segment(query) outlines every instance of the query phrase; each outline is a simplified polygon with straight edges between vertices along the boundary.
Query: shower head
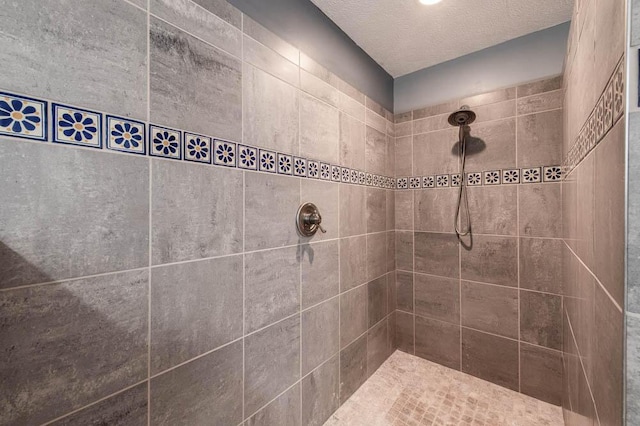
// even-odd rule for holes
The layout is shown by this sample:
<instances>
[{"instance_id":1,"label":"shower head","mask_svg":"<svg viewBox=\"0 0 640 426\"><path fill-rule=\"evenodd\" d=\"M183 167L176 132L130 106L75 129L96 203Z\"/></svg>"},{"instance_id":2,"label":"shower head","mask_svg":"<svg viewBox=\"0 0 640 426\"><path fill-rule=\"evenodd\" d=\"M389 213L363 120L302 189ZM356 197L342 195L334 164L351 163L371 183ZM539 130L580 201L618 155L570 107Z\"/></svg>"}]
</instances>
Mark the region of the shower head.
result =
<instances>
[{"instance_id":1,"label":"shower head","mask_svg":"<svg viewBox=\"0 0 640 426\"><path fill-rule=\"evenodd\" d=\"M465 126L470 124L475 121L476 117L475 113L469 109L469 107L465 105L460 109L449 115L448 120L449 124L453 126Z\"/></svg>"}]
</instances>

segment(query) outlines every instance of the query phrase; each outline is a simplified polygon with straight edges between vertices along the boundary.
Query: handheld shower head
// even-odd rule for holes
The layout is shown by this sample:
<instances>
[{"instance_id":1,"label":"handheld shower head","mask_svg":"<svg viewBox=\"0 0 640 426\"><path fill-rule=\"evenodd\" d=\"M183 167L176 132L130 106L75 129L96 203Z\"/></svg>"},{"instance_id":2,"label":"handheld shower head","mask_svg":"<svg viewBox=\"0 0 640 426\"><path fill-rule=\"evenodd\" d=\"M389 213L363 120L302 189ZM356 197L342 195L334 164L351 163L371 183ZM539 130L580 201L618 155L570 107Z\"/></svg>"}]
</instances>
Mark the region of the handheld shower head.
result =
<instances>
[{"instance_id":1,"label":"handheld shower head","mask_svg":"<svg viewBox=\"0 0 640 426\"><path fill-rule=\"evenodd\" d=\"M456 111L449 115L448 120L449 124L453 126L465 126L470 124L474 122L476 118L476 114L472 111L466 105L461 107L458 111Z\"/></svg>"}]
</instances>

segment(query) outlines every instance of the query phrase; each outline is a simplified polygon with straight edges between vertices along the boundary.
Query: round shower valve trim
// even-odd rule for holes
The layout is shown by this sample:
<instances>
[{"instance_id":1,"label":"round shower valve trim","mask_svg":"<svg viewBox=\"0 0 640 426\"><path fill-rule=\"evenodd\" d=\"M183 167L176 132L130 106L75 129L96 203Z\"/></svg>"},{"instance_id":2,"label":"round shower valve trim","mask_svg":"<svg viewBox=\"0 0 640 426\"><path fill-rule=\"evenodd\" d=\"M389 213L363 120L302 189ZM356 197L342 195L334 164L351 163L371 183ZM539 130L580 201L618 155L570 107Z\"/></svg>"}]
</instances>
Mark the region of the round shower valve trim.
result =
<instances>
[{"instance_id":1,"label":"round shower valve trim","mask_svg":"<svg viewBox=\"0 0 640 426\"><path fill-rule=\"evenodd\" d=\"M300 206L297 213L297 229L300 235L307 237L315 235L318 229L323 233L327 233L321 226L322 218L317 208L313 203L307 202Z\"/></svg>"}]
</instances>

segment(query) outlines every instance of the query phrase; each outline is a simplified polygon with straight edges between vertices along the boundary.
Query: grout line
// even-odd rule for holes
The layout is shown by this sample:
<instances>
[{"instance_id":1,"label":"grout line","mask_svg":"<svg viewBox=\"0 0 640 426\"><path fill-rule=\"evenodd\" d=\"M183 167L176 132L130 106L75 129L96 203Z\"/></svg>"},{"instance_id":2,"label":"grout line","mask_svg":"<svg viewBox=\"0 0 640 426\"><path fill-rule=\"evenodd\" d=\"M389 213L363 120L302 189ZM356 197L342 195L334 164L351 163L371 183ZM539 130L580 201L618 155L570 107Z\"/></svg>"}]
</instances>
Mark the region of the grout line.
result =
<instances>
[{"instance_id":1,"label":"grout line","mask_svg":"<svg viewBox=\"0 0 640 426\"><path fill-rule=\"evenodd\" d=\"M246 419L245 407L246 403L246 344L246 253L246 173L242 172L242 194L243 200L242 223L242 316L242 408L242 422ZM241 138L244 144L245 137L244 132L244 125L246 121L245 113L246 101L245 103L244 72L244 66L242 72L242 76L240 80L241 94L240 100L241 104ZM241 56L244 57L244 13L240 13L241 51ZM256 152L256 165L258 168L259 160L259 149ZM242 67L245 62L241 62Z\"/></svg>"},{"instance_id":2,"label":"grout line","mask_svg":"<svg viewBox=\"0 0 640 426\"><path fill-rule=\"evenodd\" d=\"M149 250L148 265L149 269L148 274L148 307L148 336L147 345L148 345L147 356L147 426L151 426L151 407L152 403L151 392L151 316L152 305L151 301L152 283L152 273L151 266L153 262L153 225L152 221L153 201L153 162L150 156L144 156L148 158L149 172L149 197L148 201L149 217L149 226L148 230ZM146 55L147 67L146 71L147 83L147 91L146 95L147 107L146 121L150 124L151 114L151 42L150 38L151 30L150 10L151 6L151 0L147 0L146 23L146 38L147 50ZM104 130L108 133L108 129Z\"/></svg>"}]
</instances>

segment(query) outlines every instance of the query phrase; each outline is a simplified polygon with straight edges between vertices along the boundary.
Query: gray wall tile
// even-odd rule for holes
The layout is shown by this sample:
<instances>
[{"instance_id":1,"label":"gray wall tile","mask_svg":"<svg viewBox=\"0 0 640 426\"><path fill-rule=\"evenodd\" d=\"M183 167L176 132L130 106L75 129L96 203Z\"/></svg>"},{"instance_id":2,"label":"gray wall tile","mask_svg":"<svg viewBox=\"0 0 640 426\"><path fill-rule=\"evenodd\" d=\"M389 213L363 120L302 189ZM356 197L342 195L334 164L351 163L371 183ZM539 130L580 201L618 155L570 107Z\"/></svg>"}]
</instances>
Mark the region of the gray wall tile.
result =
<instances>
[{"instance_id":1,"label":"gray wall tile","mask_svg":"<svg viewBox=\"0 0 640 426\"><path fill-rule=\"evenodd\" d=\"M298 154L299 110L299 94L295 88L257 68L244 63L243 72L243 138L246 143L294 154Z\"/></svg>"},{"instance_id":2,"label":"gray wall tile","mask_svg":"<svg viewBox=\"0 0 640 426\"><path fill-rule=\"evenodd\" d=\"M471 328L516 339L519 339L518 320L518 290L499 286L461 281L461 324Z\"/></svg>"},{"instance_id":3,"label":"gray wall tile","mask_svg":"<svg viewBox=\"0 0 640 426\"><path fill-rule=\"evenodd\" d=\"M245 372L244 393L245 415L249 416L294 383L300 378L300 319L297 315L251 335L245 337Z\"/></svg>"},{"instance_id":4,"label":"gray wall tile","mask_svg":"<svg viewBox=\"0 0 640 426\"><path fill-rule=\"evenodd\" d=\"M396 275L396 285L397 309L407 312L414 312L414 274L397 270Z\"/></svg>"},{"instance_id":5,"label":"gray wall tile","mask_svg":"<svg viewBox=\"0 0 640 426\"><path fill-rule=\"evenodd\" d=\"M414 228L413 224L414 198L414 191L398 191L395 195L395 201L394 205L395 209L394 215L395 219L395 224L394 228L400 230L413 230Z\"/></svg>"},{"instance_id":6,"label":"gray wall tile","mask_svg":"<svg viewBox=\"0 0 640 426\"><path fill-rule=\"evenodd\" d=\"M264 45L247 36L244 36L243 59L247 62L298 88L299 80L299 70L298 66Z\"/></svg>"},{"instance_id":7,"label":"gray wall tile","mask_svg":"<svg viewBox=\"0 0 640 426\"><path fill-rule=\"evenodd\" d=\"M409 136L399 137L395 137L395 159L394 157L395 165L395 176L401 177L402 176L409 176L413 175L413 138L410 133Z\"/></svg>"},{"instance_id":8,"label":"gray wall tile","mask_svg":"<svg viewBox=\"0 0 640 426\"><path fill-rule=\"evenodd\" d=\"M466 105L470 107L475 107L481 105L485 105L508 100L516 98L516 88L510 87L512 88L499 89L494 91L472 96L464 98L459 101L459 105Z\"/></svg>"},{"instance_id":9,"label":"gray wall tile","mask_svg":"<svg viewBox=\"0 0 640 426\"><path fill-rule=\"evenodd\" d=\"M330 242L317 243L301 246L302 253L301 304L303 309L321 302L329 298L339 294L340 278L339 261L339 245L337 241L328 241Z\"/></svg>"},{"instance_id":10,"label":"gray wall tile","mask_svg":"<svg viewBox=\"0 0 640 426\"><path fill-rule=\"evenodd\" d=\"M517 186L500 185L500 186L469 187L467 192L471 225L474 234L516 235L517 231ZM455 212L454 202L457 202L457 196L453 195L453 190L448 196L453 200L450 201L451 209L447 211L449 222L452 223ZM461 216L461 223L465 225L466 215L463 209Z\"/></svg>"},{"instance_id":11,"label":"gray wall tile","mask_svg":"<svg viewBox=\"0 0 640 426\"><path fill-rule=\"evenodd\" d=\"M241 61L157 19L152 16L150 31L150 119L157 123L236 141L242 141L242 70Z\"/></svg>"},{"instance_id":12,"label":"gray wall tile","mask_svg":"<svg viewBox=\"0 0 640 426\"><path fill-rule=\"evenodd\" d=\"M292 426L300 426L301 395L300 384L298 383L292 387L247 420L247 426L269 426L273 425Z\"/></svg>"},{"instance_id":13,"label":"gray wall tile","mask_svg":"<svg viewBox=\"0 0 640 426\"><path fill-rule=\"evenodd\" d=\"M152 174L152 261L154 265L165 263L203 258L240 252L242 248L242 214L243 202L239 195L242 191L242 174L238 171L225 170L216 167L196 166L180 162L155 159L153 163Z\"/></svg>"},{"instance_id":14,"label":"gray wall tile","mask_svg":"<svg viewBox=\"0 0 640 426\"><path fill-rule=\"evenodd\" d=\"M286 248L269 250L245 254L245 332L252 332L299 311L300 307L300 256L296 247L288 247Z\"/></svg>"},{"instance_id":15,"label":"gray wall tile","mask_svg":"<svg viewBox=\"0 0 640 426\"><path fill-rule=\"evenodd\" d=\"M459 277L459 264L458 241L455 234L432 233L422 232L414 232L415 246L415 271L441 276L454 278Z\"/></svg>"},{"instance_id":16,"label":"gray wall tile","mask_svg":"<svg viewBox=\"0 0 640 426\"><path fill-rule=\"evenodd\" d=\"M147 16L145 12L120 0L108 0L97 2L75 0L66 2L26 3L8 4L0 20L3 30L0 40L4 47L0 56L6 65L3 89L38 96L146 120L147 108Z\"/></svg>"},{"instance_id":17,"label":"gray wall tile","mask_svg":"<svg viewBox=\"0 0 640 426\"><path fill-rule=\"evenodd\" d=\"M339 114L337 109L304 93L300 95L300 113L299 117L300 127L300 155L328 162L334 164L338 162L339 126Z\"/></svg>"},{"instance_id":18,"label":"gray wall tile","mask_svg":"<svg viewBox=\"0 0 640 426\"><path fill-rule=\"evenodd\" d=\"M343 292L366 282L366 236L357 236L359 237L344 238L340 240L340 291Z\"/></svg>"},{"instance_id":19,"label":"gray wall tile","mask_svg":"<svg viewBox=\"0 0 640 426\"><path fill-rule=\"evenodd\" d=\"M520 349L521 375L521 392L552 404L556 405L560 405L562 401L562 352L555 351L526 344L522 344Z\"/></svg>"},{"instance_id":20,"label":"gray wall tile","mask_svg":"<svg viewBox=\"0 0 640 426\"><path fill-rule=\"evenodd\" d=\"M415 230L419 231L442 232L454 232L455 213L458 189L454 188L443 188L436 190L400 191L401 194L413 194L415 204L414 217L413 221ZM473 215L475 225L477 216Z\"/></svg>"},{"instance_id":21,"label":"gray wall tile","mask_svg":"<svg viewBox=\"0 0 640 426\"><path fill-rule=\"evenodd\" d=\"M337 355L331 359L302 380L302 424L307 425L323 425L324 423L339 406L339 359Z\"/></svg>"},{"instance_id":22,"label":"gray wall tile","mask_svg":"<svg viewBox=\"0 0 640 426\"><path fill-rule=\"evenodd\" d=\"M414 267L414 233L410 231L396 231L395 236L396 240L395 244L396 250L396 268L407 271L413 271Z\"/></svg>"},{"instance_id":23,"label":"gray wall tile","mask_svg":"<svg viewBox=\"0 0 640 426\"><path fill-rule=\"evenodd\" d=\"M268 47L295 64L299 64L299 50L279 37L255 21L245 14L243 17L243 32L255 40Z\"/></svg>"},{"instance_id":24,"label":"gray wall tile","mask_svg":"<svg viewBox=\"0 0 640 426\"><path fill-rule=\"evenodd\" d=\"M377 175L385 174L387 146L387 138L385 134L369 126L366 126L365 141L365 171L374 174L379 174Z\"/></svg>"},{"instance_id":25,"label":"gray wall tile","mask_svg":"<svg viewBox=\"0 0 640 426\"><path fill-rule=\"evenodd\" d=\"M200 6L195 2L188 0L151 0L150 5L150 12L160 18L194 35L207 42L228 52L237 57L241 57L242 53L242 33L240 29L230 24L205 8Z\"/></svg>"},{"instance_id":26,"label":"gray wall tile","mask_svg":"<svg viewBox=\"0 0 640 426\"><path fill-rule=\"evenodd\" d=\"M242 255L164 266L151 270L151 373L154 374L197 356L242 336L243 328L243 284Z\"/></svg>"},{"instance_id":27,"label":"gray wall tile","mask_svg":"<svg viewBox=\"0 0 640 426\"><path fill-rule=\"evenodd\" d=\"M339 112L339 156L340 164L347 167L361 170L365 170L365 127L364 123L343 112Z\"/></svg>"},{"instance_id":28,"label":"gray wall tile","mask_svg":"<svg viewBox=\"0 0 640 426\"><path fill-rule=\"evenodd\" d=\"M151 379L151 423L155 425L196 424L237 424L242 421L242 342L238 341Z\"/></svg>"},{"instance_id":29,"label":"gray wall tile","mask_svg":"<svg viewBox=\"0 0 640 426\"><path fill-rule=\"evenodd\" d=\"M339 298L334 298L301 313L301 317L302 325L302 374L305 375L339 351Z\"/></svg>"},{"instance_id":30,"label":"gray wall tile","mask_svg":"<svg viewBox=\"0 0 640 426\"><path fill-rule=\"evenodd\" d=\"M558 165L562 163L563 110L553 110L519 117L517 125L517 153L518 157L517 162L517 167L535 167L547 165Z\"/></svg>"},{"instance_id":31,"label":"gray wall tile","mask_svg":"<svg viewBox=\"0 0 640 426\"><path fill-rule=\"evenodd\" d=\"M320 78L317 77L311 73L301 69L300 72L300 89L336 108L338 107L339 91L334 87Z\"/></svg>"},{"instance_id":32,"label":"gray wall tile","mask_svg":"<svg viewBox=\"0 0 640 426\"><path fill-rule=\"evenodd\" d=\"M520 236L555 237L561 237L561 225L560 215L561 205L560 184L556 183L548 183L544 184L528 184L519 186L519 216Z\"/></svg>"},{"instance_id":33,"label":"gray wall tile","mask_svg":"<svg viewBox=\"0 0 640 426\"><path fill-rule=\"evenodd\" d=\"M240 29L242 25L242 13L237 9L225 0L194 0L194 2L200 5L207 10L215 14L222 19Z\"/></svg>"},{"instance_id":34,"label":"gray wall tile","mask_svg":"<svg viewBox=\"0 0 640 426\"><path fill-rule=\"evenodd\" d=\"M0 292L0 321L3 325L0 340L0 350L8 356L0 367L0 375L7 390L0 398L0 404L4 407L2 421L6 424L41 424L143 380L147 375L148 271L142 270L74 280L59 283Z\"/></svg>"},{"instance_id":35,"label":"gray wall tile","mask_svg":"<svg viewBox=\"0 0 640 426\"><path fill-rule=\"evenodd\" d=\"M517 391L519 387L519 365L518 342L513 340L503 338L463 328L462 333L462 371L472 375L499 385Z\"/></svg>"},{"instance_id":36,"label":"gray wall tile","mask_svg":"<svg viewBox=\"0 0 640 426\"><path fill-rule=\"evenodd\" d=\"M518 239L509 237L477 236L473 238L473 246L469 249L463 246L461 252L461 271L463 279L474 281L497 284L514 287L518 287Z\"/></svg>"},{"instance_id":37,"label":"gray wall tile","mask_svg":"<svg viewBox=\"0 0 640 426\"><path fill-rule=\"evenodd\" d=\"M148 160L77 149L68 150L46 145L0 140L0 160L3 165L1 173L5 184L0 187L0 199L4 200L0 214L0 287L4 288L113 271L130 269L148 265L149 191Z\"/></svg>"},{"instance_id":38,"label":"gray wall tile","mask_svg":"<svg viewBox=\"0 0 640 426\"><path fill-rule=\"evenodd\" d=\"M394 334L394 347L402 351L412 354L414 353L414 315L403 312L397 310L394 314L395 336Z\"/></svg>"},{"instance_id":39,"label":"gray wall tile","mask_svg":"<svg viewBox=\"0 0 640 426\"><path fill-rule=\"evenodd\" d=\"M460 285L459 280L420 274L414 274L414 281L415 314L418 315L451 323L459 324L460 318Z\"/></svg>"},{"instance_id":40,"label":"gray wall tile","mask_svg":"<svg viewBox=\"0 0 640 426\"><path fill-rule=\"evenodd\" d=\"M460 370L460 326L448 323L416 316L415 319L415 355L456 370Z\"/></svg>"},{"instance_id":41,"label":"gray wall tile","mask_svg":"<svg viewBox=\"0 0 640 426\"><path fill-rule=\"evenodd\" d=\"M562 88L563 78L562 74L559 76L553 77L521 85L516 88L518 97L523 97L545 92L560 89Z\"/></svg>"},{"instance_id":42,"label":"gray wall tile","mask_svg":"<svg viewBox=\"0 0 640 426\"><path fill-rule=\"evenodd\" d=\"M367 240L366 244L367 258L367 279L372 280L377 278L387 272L387 264L386 260L387 252L386 248L387 238L386 233L379 233L375 234L368 234L366 238Z\"/></svg>"},{"instance_id":43,"label":"gray wall tile","mask_svg":"<svg viewBox=\"0 0 640 426\"><path fill-rule=\"evenodd\" d=\"M387 309L388 307L388 277L385 275L372 281L367 284L367 301L368 323L368 327L372 327L385 317L388 313Z\"/></svg>"},{"instance_id":44,"label":"gray wall tile","mask_svg":"<svg viewBox=\"0 0 640 426\"><path fill-rule=\"evenodd\" d=\"M389 333L388 321L385 319L370 329L367 336L367 373L369 377L378 369L391 353L392 349Z\"/></svg>"},{"instance_id":45,"label":"gray wall tile","mask_svg":"<svg viewBox=\"0 0 640 426\"><path fill-rule=\"evenodd\" d=\"M627 424L634 424L640 422L640 320L637 316L627 315L626 320L626 384L625 392L626 398L626 420Z\"/></svg>"},{"instance_id":46,"label":"gray wall tile","mask_svg":"<svg viewBox=\"0 0 640 426\"><path fill-rule=\"evenodd\" d=\"M367 373L367 336L364 335L340 352L340 404L344 403L365 381L368 378Z\"/></svg>"},{"instance_id":47,"label":"gray wall tile","mask_svg":"<svg viewBox=\"0 0 640 426\"><path fill-rule=\"evenodd\" d=\"M557 90L518 99L517 110L519 115L527 114L554 109L562 108L563 104L563 90ZM593 102L589 102L588 105L593 105Z\"/></svg>"},{"instance_id":48,"label":"gray wall tile","mask_svg":"<svg viewBox=\"0 0 640 426\"><path fill-rule=\"evenodd\" d=\"M542 346L560 350L562 349L562 297L548 294L525 291L520 291L520 334L522 340Z\"/></svg>"},{"instance_id":49,"label":"gray wall tile","mask_svg":"<svg viewBox=\"0 0 640 426\"><path fill-rule=\"evenodd\" d=\"M366 232L366 222L363 218L363 214L366 210L366 188L362 186L350 185L339 185L340 203L340 237L365 234Z\"/></svg>"},{"instance_id":50,"label":"gray wall tile","mask_svg":"<svg viewBox=\"0 0 640 426\"><path fill-rule=\"evenodd\" d=\"M413 137L413 174L421 176L427 176L437 174L449 174L458 172L458 164L457 149L454 150L458 141L458 137L457 130L453 129L444 130L418 135ZM470 161L471 156L467 157Z\"/></svg>"},{"instance_id":51,"label":"gray wall tile","mask_svg":"<svg viewBox=\"0 0 640 426\"><path fill-rule=\"evenodd\" d=\"M51 424L58 426L84 426L89 424L94 425L98 424L119 426L142 426L147 425L147 415L148 405L147 384L143 383L84 409L60 420Z\"/></svg>"},{"instance_id":52,"label":"gray wall tile","mask_svg":"<svg viewBox=\"0 0 640 426\"><path fill-rule=\"evenodd\" d=\"M300 194L300 183L298 179L282 176L275 176L259 173L246 172L245 177L245 250L254 250L295 244L298 240L297 232L294 223L295 215L299 206ZM260 223L256 223L256 218L260 218ZM273 194L279 194L275 198Z\"/></svg>"},{"instance_id":53,"label":"gray wall tile","mask_svg":"<svg viewBox=\"0 0 640 426\"><path fill-rule=\"evenodd\" d=\"M367 314L368 285L364 285L340 295L340 334L341 348L343 348L351 343L355 339L363 334L368 329Z\"/></svg>"},{"instance_id":54,"label":"gray wall tile","mask_svg":"<svg viewBox=\"0 0 640 426\"><path fill-rule=\"evenodd\" d=\"M520 265L520 287L528 289L554 293L557 294L563 294L562 278L562 251L564 247L564 241L555 239L521 238L520 243L519 263Z\"/></svg>"},{"instance_id":55,"label":"gray wall tile","mask_svg":"<svg viewBox=\"0 0 640 426\"><path fill-rule=\"evenodd\" d=\"M366 213L367 233L386 231L386 190L381 188L367 187L366 190Z\"/></svg>"},{"instance_id":56,"label":"gray wall tile","mask_svg":"<svg viewBox=\"0 0 640 426\"><path fill-rule=\"evenodd\" d=\"M474 124L472 128L471 138L467 143L467 150L468 154L466 162L466 171L470 172L511 168L516 166L516 118L509 118L501 120L484 123Z\"/></svg>"}]
</instances>

